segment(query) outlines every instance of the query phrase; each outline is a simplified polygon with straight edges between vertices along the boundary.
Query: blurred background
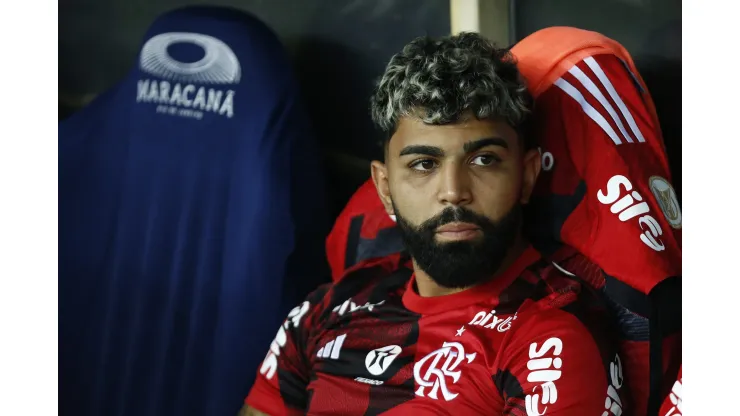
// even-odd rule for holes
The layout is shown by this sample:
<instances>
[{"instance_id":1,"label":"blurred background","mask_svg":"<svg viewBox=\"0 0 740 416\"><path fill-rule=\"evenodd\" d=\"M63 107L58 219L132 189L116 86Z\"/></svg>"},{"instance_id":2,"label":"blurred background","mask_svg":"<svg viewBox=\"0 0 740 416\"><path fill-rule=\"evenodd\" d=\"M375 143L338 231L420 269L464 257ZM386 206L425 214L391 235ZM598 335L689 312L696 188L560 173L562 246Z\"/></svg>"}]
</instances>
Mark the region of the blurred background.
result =
<instances>
[{"instance_id":1,"label":"blurred background","mask_svg":"<svg viewBox=\"0 0 740 416\"><path fill-rule=\"evenodd\" d=\"M681 0L315 0L233 0L225 1L157 0L62 0L59 9L59 118L63 119L120 80L133 67L145 32L157 16L171 9L192 4L224 5L239 8L256 15L276 32L289 52L319 141L325 155L331 218L335 217L358 186L369 177L368 160L380 157L380 133L374 130L369 117L368 100L374 82L391 56L414 37L422 35L439 36L462 30L477 30L501 44L511 44L544 27L563 25L598 31L622 43L632 55L654 98L661 122L674 176L674 185L681 201L681 81Z\"/></svg>"}]
</instances>

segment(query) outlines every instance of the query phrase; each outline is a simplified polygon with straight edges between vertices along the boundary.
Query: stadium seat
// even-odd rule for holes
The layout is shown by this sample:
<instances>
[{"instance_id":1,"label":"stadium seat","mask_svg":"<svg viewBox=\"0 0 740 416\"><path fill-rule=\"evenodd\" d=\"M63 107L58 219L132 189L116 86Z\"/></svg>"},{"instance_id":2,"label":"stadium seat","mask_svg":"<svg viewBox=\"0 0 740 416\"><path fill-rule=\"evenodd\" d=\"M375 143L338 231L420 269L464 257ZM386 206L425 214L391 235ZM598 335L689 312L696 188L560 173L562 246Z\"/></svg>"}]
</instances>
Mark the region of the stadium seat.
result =
<instances>
[{"instance_id":1,"label":"stadium seat","mask_svg":"<svg viewBox=\"0 0 740 416\"><path fill-rule=\"evenodd\" d=\"M132 71L119 83L59 125L59 414L78 416L236 415L282 319L326 274L323 246L325 206L319 156L286 53L275 34L255 17L233 9L213 7L187 7L162 14L148 30Z\"/></svg>"}]
</instances>

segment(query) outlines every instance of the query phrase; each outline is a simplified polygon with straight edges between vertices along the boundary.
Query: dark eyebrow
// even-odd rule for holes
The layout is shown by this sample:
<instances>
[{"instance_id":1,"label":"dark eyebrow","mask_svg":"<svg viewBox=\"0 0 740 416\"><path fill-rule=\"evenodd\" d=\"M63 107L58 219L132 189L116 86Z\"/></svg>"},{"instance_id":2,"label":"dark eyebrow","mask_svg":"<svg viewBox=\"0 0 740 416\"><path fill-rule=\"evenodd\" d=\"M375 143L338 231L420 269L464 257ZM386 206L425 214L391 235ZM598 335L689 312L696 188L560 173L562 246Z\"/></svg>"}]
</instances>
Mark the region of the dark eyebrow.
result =
<instances>
[{"instance_id":1,"label":"dark eyebrow","mask_svg":"<svg viewBox=\"0 0 740 416\"><path fill-rule=\"evenodd\" d=\"M402 149L399 156L411 155L412 154L417 154L429 156L436 157L440 158L444 156L444 151L440 148L432 146L424 145L410 145Z\"/></svg>"},{"instance_id":2,"label":"dark eyebrow","mask_svg":"<svg viewBox=\"0 0 740 416\"><path fill-rule=\"evenodd\" d=\"M506 149L509 148L508 143L503 138L497 137L489 137L467 142L463 146L464 153L471 153L487 146L500 146ZM440 158L444 157L444 151L438 147L426 145L411 145L402 149L399 156L402 156L416 154Z\"/></svg>"},{"instance_id":3,"label":"dark eyebrow","mask_svg":"<svg viewBox=\"0 0 740 416\"><path fill-rule=\"evenodd\" d=\"M476 151L484 147L493 145L496 146L500 146L506 149L509 148L508 144L503 138L497 137L489 137L465 143L463 146L464 153L471 153Z\"/></svg>"}]
</instances>

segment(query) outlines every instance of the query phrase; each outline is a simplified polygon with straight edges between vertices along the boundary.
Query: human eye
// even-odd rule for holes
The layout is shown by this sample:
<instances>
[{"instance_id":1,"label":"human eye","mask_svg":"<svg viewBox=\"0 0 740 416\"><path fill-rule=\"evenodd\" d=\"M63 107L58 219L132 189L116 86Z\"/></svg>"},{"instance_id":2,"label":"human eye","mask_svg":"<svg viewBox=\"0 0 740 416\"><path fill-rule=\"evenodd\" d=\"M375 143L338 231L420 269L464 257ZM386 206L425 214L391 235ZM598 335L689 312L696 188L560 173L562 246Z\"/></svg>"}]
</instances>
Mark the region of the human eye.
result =
<instances>
[{"instance_id":1,"label":"human eye","mask_svg":"<svg viewBox=\"0 0 740 416\"><path fill-rule=\"evenodd\" d=\"M409 166L412 169L421 172L428 172L435 168L437 164L434 160L430 159L420 159L411 163Z\"/></svg>"},{"instance_id":2,"label":"human eye","mask_svg":"<svg viewBox=\"0 0 740 416\"><path fill-rule=\"evenodd\" d=\"M472 164L479 166L492 166L502 161L498 156L491 154L485 154L483 155L479 155L474 157L471 161Z\"/></svg>"}]
</instances>

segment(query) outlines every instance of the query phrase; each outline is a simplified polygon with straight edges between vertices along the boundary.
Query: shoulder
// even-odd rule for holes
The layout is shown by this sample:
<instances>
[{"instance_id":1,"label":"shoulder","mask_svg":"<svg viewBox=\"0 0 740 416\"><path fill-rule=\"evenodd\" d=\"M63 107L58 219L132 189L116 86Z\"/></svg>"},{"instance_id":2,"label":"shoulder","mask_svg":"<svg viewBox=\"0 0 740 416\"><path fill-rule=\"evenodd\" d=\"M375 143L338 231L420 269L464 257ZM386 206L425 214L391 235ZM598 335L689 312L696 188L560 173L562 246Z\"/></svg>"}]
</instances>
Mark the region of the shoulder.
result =
<instances>
[{"instance_id":1,"label":"shoulder","mask_svg":"<svg viewBox=\"0 0 740 416\"><path fill-rule=\"evenodd\" d=\"M526 300L519 309L518 315L517 330L519 337L527 338L528 334L556 333L565 338L579 339L583 342L612 342L613 321L610 317L608 308L602 297L596 292L590 283L580 278L576 278L555 263L551 263L537 270L543 286L539 296ZM576 257L568 259L567 265L580 264L579 271L591 268L591 263Z\"/></svg>"},{"instance_id":2,"label":"shoulder","mask_svg":"<svg viewBox=\"0 0 740 416\"><path fill-rule=\"evenodd\" d=\"M400 296L405 289L413 271L404 267L393 269L381 261L360 263L346 272L338 281L320 286L306 298L305 303L309 303L313 315L321 315L320 321L333 312L341 312L345 309L355 309L358 305L375 304L385 301L390 296L396 295Z\"/></svg>"},{"instance_id":3,"label":"shoulder","mask_svg":"<svg viewBox=\"0 0 740 416\"><path fill-rule=\"evenodd\" d=\"M527 350L549 341L580 353L589 355L604 362L609 360L616 344L614 323L609 313L608 306L590 283L580 277L585 274L597 276L599 269L581 255L572 253L553 262L541 262L528 270L537 276L540 288L538 295L525 300L518 309L516 321L512 328L508 350ZM578 279L558 264L563 264L570 269L575 268L579 275Z\"/></svg>"},{"instance_id":4,"label":"shoulder","mask_svg":"<svg viewBox=\"0 0 740 416\"><path fill-rule=\"evenodd\" d=\"M609 369L612 362L618 359L616 345L610 335L607 316L589 307L589 295L570 288L546 296L536 301L526 301L519 310L517 319L508 334L509 338L500 357L499 371L501 376L495 379L497 388L509 407L523 406L535 414L541 414L548 408L548 414L591 414L604 411L604 401L609 381Z\"/></svg>"}]
</instances>

